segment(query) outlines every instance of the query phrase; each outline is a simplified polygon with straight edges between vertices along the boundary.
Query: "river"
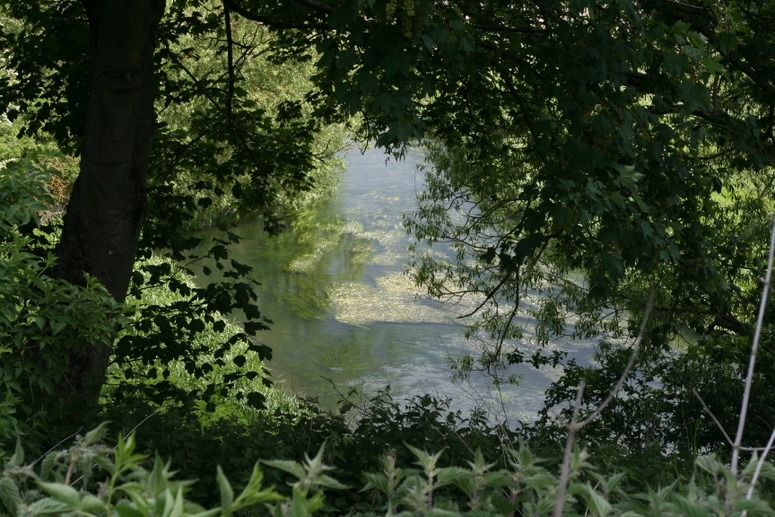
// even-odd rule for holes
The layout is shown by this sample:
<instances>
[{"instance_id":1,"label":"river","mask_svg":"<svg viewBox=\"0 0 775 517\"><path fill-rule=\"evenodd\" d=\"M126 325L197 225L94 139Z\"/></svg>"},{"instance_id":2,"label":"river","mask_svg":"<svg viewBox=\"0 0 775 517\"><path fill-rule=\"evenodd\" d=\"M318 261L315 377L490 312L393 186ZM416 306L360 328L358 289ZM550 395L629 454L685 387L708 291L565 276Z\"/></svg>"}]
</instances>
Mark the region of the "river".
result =
<instances>
[{"instance_id":1,"label":"river","mask_svg":"<svg viewBox=\"0 0 775 517\"><path fill-rule=\"evenodd\" d=\"M261 311L273 321L272 328L259 336L275 353L269 367L280 386L299 395L316 397L324 407L334 408L338 394L356 386L369 395L389 385L396 400L427 393L440 398L449 398L453 409L469 410L478 406L498 418L505 411L510 422L531 421L542 406L544 391L560 371L546 368L538 371L528 366L518 367L519 384L494 389L486 375L474 374L465 382L453 382L448 358L476 352L476 345L464 338L465 325L456 317L465 309L426 298L405 273L410 239L402 225L402 213L415 210L416 196L424 178L417 168L423 158L411 150L402 161L389 160L381 150L352 151L346 154L347 169L333 198L303 215L293 230L272 238L263 233L260 222L242 223L236 231L243 239L233 250L233 258L253 266L256 278L263 284L258 292ZM563 346L573 355L591 356L591 345L571 342Z\"/></svg>"}]
</instances>

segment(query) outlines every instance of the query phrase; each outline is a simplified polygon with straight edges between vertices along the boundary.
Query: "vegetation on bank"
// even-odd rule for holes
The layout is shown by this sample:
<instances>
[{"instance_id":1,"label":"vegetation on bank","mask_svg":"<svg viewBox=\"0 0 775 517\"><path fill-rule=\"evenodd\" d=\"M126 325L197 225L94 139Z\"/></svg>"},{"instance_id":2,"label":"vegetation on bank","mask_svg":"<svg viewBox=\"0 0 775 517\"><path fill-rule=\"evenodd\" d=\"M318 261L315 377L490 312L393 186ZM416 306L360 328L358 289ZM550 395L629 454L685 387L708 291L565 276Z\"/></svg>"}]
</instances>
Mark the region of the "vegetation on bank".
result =
<instances>
[{"instance_id":1,"label":"vegetation on bank","mask_svg":"<svg viewBox=\"0 0 775 517\"><path fill-rule=\"evenodd\" d=\"M19 515L50 515L191 516L266 515L300 517L317 513L346 513L350 515L548 515L556 505L561 480L525 447L505 450L506 469L487 462L479 450L465 466L440 467L442 453L432 454L406 445L415 460L410 467L399 464L391 452L384 457L383 471L364 472L365 486L351 487L337 481L337 470L324 462L324 449L302 461L266 460L255 464L244 487L236 490L219 466L215 480L220 496L205 507L188 498L196 489L196 481L177 479L171 465L157 456L151 463L146 455L137 454L134 437L120 438L113 449L100 444L105 428L101 426L77 438L72 447L45 455L36 470L24 462L23 450L18 447L0 478L0 499L8 512ZM576 450L569 464L565 515L618 516L725 515L741 513L749 515L773 515L770 505L756 497L744 496L747 487L713 456L697 458L697 474L689 483L676 483L654 492L636 493L625 490L626 478L617 474L607 476L597 473L587 455ZM337 493L357 489L368 497L356 505L336 506ZM267 485L265 471L282 471L288 479L284 486ZM775 469L768 468L764 475L775 479ZM747 468L744 477L752 476L754 468Z\"/></svg>"},{"instance_id":2,"label":"vegetation on bank","mask_svg":"<svg viewBox=\"0 0 775 517\"><path fill-rule=\"evenodd\" d=\"M0 501L10 513L142 514L228 513L262 501L258 513L338 513L691 514L772 515L772 499L773 308L757 308L775 195L774 5L745 1L487 2L462 0L270 1L0 1L0 110L9 124L0 126L0 456L6 465L0 480ZM338 414L324 413L311 401L288 400L269 387L263 366L272 354L259 338L269 321L258 305L251 268L230 257L237 216L259 214L270 232L280 232L298 208L335 185L335 152L348 128L399 155L409 142L426 141L431 159L417 213L407 216L407 227L419 241L454 243L455 257L417 254L413 264L416 282L438 298L478 300L469 336L481 343L481 354L461 359L457 370L484 369L503 383L515 363L563 369L536 424L512 429L476 413L464 416L429 396L398 402L387 391L366 398L347 393ZM596 338L596 363L584 367L551 346L557 339ZM192 229L213 224L221 233L206 243ZM195 487L169 479L166 458L183 479L199 479ZM534 335L515 323L526 316L536 321ZM134 454L135 447L164 459L157 463ZM190 282L195 263L209 283ZM260 485L256 459L269 459ZM227 320L237 310L246 316L241 326ZM325 478L323 462L339 469Z\"/></svg>"},{"instance_id":3,"label":"vegetation on bank","mask_svg":"<svg viewBox=\"0 0 775 517\"><path fill-rule=\"evenodd\" d=\"M84 514L155 515L178 511L194 515L209 508L216 514L234 511L300 515L311 513L450 513L505 514L513 512L548 514L557 499L566 421L509 431L494 424L484 415L449 412L444 403L427 396L396 402L387 391L367 399L354 391L341 400L341 414L322 413L311 401L287 399L275 389L261 386L261 360L242 347L223 347L239 329L216 313L212 321L190 342L196 362L127 361L114 363L103 396L102 413L94 417L111 422L77 438L47 432L57 416L29 412L23 401L23 382L51 380L56 370L44 370L10 348L3 349L3 372L17 371L1 409L0 448L5 463L0 498L9 514ZM41 343L44 336L76 340L122 323L125 333L159 332L143 323L143 305L170 313L187 299L180 292L197 289L176 265L155 257L146 266L168 269L177 289L155 287L144 289L140 298L119 309L96 283L85 288L47 286L44 274L55 218L41 225L40 216L52 202L50 172L41 171L41 160L7 162L0 177L7 202L2 224L8 238L3 241L4 313L18 319L4 321L4 329L17 331L3 342L22 342L13 335ZM771 515L766 499L747 498L748 484L758 463L753 459L737 478L720 459L684 451L680 461L666 452L647 448L640 453L614 446L607 436L618 429L610 426L579 434L588 451L573 449L568 477L566 514L615 515L662 515L713 512L731 514L747 509L750 515ZM162 391L179 395L159 401L153 394L163 392L150 381L156 377L170 385ZM767 492L773 469L766 463L757 483ZM85 307L88 300L95 309L62 311L62 307ZM220 392L230 376L237 376L227 391ZM247 399L249 393L260 393L260 403ZM218 350L224 350L220 367L215 361ZM61 440L56 448L44 455L45 449ZM116 448L108 436L119 435ZM178 479L197 479L195 485ZM304 460L320 449L321 455Z\"/></svg>"}]
</instances>

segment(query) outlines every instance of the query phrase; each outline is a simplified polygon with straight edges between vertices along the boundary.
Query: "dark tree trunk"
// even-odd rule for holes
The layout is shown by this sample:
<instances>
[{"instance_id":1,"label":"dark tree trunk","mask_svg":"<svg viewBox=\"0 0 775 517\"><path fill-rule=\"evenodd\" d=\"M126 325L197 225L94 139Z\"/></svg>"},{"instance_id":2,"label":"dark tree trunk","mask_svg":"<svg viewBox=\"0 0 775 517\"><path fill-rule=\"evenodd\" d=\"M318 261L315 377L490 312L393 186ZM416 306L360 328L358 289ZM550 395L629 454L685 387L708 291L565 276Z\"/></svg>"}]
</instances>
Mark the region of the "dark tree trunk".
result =
<instances>
[{"instance_id":1,"label":"dark tree trunk","mask_svg":"<svg viewBox=\"0 0 775 517\"><path fill-rule=\"evenodd\" d=\"M92 45L92 63L89 101L82 142L80 173L67 208L62 236L57 251L58 259L57 276L76 284L84 284L84 272L97 278L117 302L124 302L131 276L146 203L145 186L155 122L154 106L154 32L164 10L164 0L82 0L88 14ZM88 343L70 358L69 371L61 386L64 398L74 398L89 407L96 403L103 383L110 353L111 343Z\"/></svg>"}]
</instances>

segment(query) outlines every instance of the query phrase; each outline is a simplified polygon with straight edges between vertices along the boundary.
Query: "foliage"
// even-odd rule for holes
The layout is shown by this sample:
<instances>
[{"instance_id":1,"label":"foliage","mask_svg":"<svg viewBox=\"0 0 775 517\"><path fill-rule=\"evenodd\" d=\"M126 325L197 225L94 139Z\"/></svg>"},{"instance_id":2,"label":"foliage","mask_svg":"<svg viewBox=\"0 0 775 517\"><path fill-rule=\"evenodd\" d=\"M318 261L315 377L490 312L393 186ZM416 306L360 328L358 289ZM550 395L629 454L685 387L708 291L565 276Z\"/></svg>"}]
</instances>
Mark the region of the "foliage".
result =
<instances>
[{"instance_id":1,"label":"foliage","mask_svg":"<svg viewBox=\"0 0 775 517\"><path fill-rule=\"evenodd\" d=\"M276 231L296 208L331 190L335 186L341 164L332 157L341 146L344 133L340 126L322 124L310 115L310 106L302 101L310 87L311 65L303 60L278 64L267 57L276 37L266 28L227 14L218 2L182 2L171 7L163 26L160 72L165 81L160 94L158 113L162 126L158 134L154 167L159 172L151 181L161 199L173 193L187 202L196 202L196 208L181 222L189 228L193 223L227 222L239 216L263 216L269 229ZM164 191L173 185L173 192Z\"/></svg>"},{"instance_id":2,"label":"foliage","mask_svg":"<svg viewBox=\"0 0 775 517\"><path fill-rule=\"evenodd\" d=\"M140 257L149 260L152 250L163 250L174 262L140 261L129 292L138 299L147 291L164 287L181 297L172 303L141 303L135 329L121 337L116 346L116 362L121 365L142 364L157 382L136 384L157 402L174 399L188 405L204 399L207 408L214 409L230 389L256 407L264 403L259 391L244 390L244 380L267 380L260 368L245 369L244 352L257 355L260 360L270 359L271 351L254 336L270 323L256 305L256 280L251 274L251 268L230 258L229 246L238 242L240 237L229 229L242 216L262 215L269 230L276 232L301 204L333 186L338 171L332 159L343 133L309 117L309 108L302 103L303 93L309 88L305 63L290 63L280 68L265 58L274 37L265 29L233 18L229 27L222 26L225 14L217 3L202 3L194 6L173 5L162 23L159 71L164 80L158 110L162 126L157 135L152 167L148 218L144 226ZM166 382L168 369L151 366L180 361L191 375L202 377L221 370L227 360L236 366L217 383L183 393ZM208 244L190 231L205 223L214 222L223 232ZM243 331L224 326L220 316L238 313L245 322ZM179 275L209 277L216 271L218 279L193 285ZM209 335L210 327L225 337L218 344L196 338L199 334ZM132 397L130 390L119 398L124 401ZM129 373L142 380L140 370ZM228 62L227 53L235 53Z\"/></svg>"},{"instance_id":3,"label":"foliage","mask_svg":"<svg viewBox=\"0 0 775 517\"><path fill-rule=\"evenodd\" d=\"M206 508L191 501L193 482L176 480L171 465L157 456L152 462L136 451L134 436L119 437L115 449L101 445L106 428L105 424L77 438L70 448L49 452L38 465L25 463L21 446L6 464L0 477L0 500L8 513L19 515L231 515L257 506L272 515L306 515L326 511L326 492L355 489L342 484L327 472L334 470L323 462L324 449L302 461L270 460L262 463L290 474L289 492L266 485L262 468L256 463L244 488L238 494L219 467L214 482L219 492L219 501ZM383 470L378 473L365 473L366 484L361 491L377 495L366 515L470 514L479 515L546 514L552 508L557 492L557 479L527 447L508 450L508 468L495 469L478 450L465 465L438 466L441 453L433 454L407 445L418 467L404 467L391 455L386 456ZM675 515L698 514L732 515L744 510L751 515L773 515L773 510L764 500L743 496L746 484L737 482L722 463L710 456L697 459L697 475L689 482L677 483L642 494L628 494L622 490L622 475L602 476L596 472L588 456L577 450L573 459L569 496L565 504L565 515ZM339 508L342 513L361 515L365 513ZM764 473L769 477L775 476L771 468Z\"/></svg>"},{"instance_id":4,"label":"foliage","mask_svg":"<svg viewBox=\"0 0 775 517\"><path fill-rule=\"evenodd\" d=\"M417 253L414 264L415 279L433 296L464 302L478 318L469 333L484 344L480 357L463 359L459 367L487 369L498 383L510 380L514 363L568 367L568 375L552 392L549 404L567 408L575 396L574 383L584 377L591 382L586 407L604 398L624 365L649 299L654 310L626 393L592 442L626 436L615 445L646 458L665 450L706 451L717 447L719 437L708 417L688 419L706 414L691 390L712 402L727 423L736 411L736 396L742 383L738 343L750 337L773 197L773 58L773 5L740 1L718 2L523 2L433 1L300 2L293 17L290 4L257 1L229 3L244 16L298 29L282 32L280 56L300 57L314 44L317 51L316 113L328 119L359 113L364 134L396 152L417 139L427 142L429 165L418 212L407 219L407 228L420 241L451 244L454 256ZM598 361L610 369L581 368L547 345L576 339L592 340L599 345ZM762 423L752 440L762 442L772 422ZM758 414L769 415L767 396L757 399Z\"/></svg>"},{"instance_id":5,"label":"foliage","mask_svg":"<svg viewBox=\"0 0 775 517\"><path fill-rule=\"evenodd\" d=\"M214 411L227 395L259 407L263 404L262 381L268 384L262 361L271 356L268 347L248 335L266 327L255 306L254 282L236 280L233 270L221 283L211 283L201 288L192 282L189 269L177 266L170 260L153 259L140 264L139 269L145 273L135 272L133 289L139 298L128 303L134 314L116 341L112 368L113 379L109 397L112 403L122 404L138 396L161 406L170 403ZM224 316L239 308L251 319L242 327L228 322ZM248 268L231 261L231 267ZM215 263L224 268L220 258Z\"/></svg>"},{"instance_id":6,"label":"foliage","mask_svg":"<svg viewBox=\"0 0 775 517\"><path fill-rule=\"evenodd\" d=\"M99 284L90 280L84 288L45 275L53 262L50 228L41 227L38 213L48 207L51 197L47 189L51 173L26 157L3 163L0 173L0 273L4 279L0 288L0 389L4 395L4 402L0 406L3 422L0 428L0 448L8 447L18 432L30 433L40 439L43 417L55 417L58 411L57 398L58 387L68 366L69 350L76 350L85 339L101 339L114 334L114 326L122 321L122 311Z\"/></svg>"},{"instance_id":7,"label":"foliage","mask_svg":"<svg viewBox=\"0 0 775 517\"><path fill-rule=\"evenodd\" d=\"M535 343L569 334L574 337L627 337L651 290L656 290L656 310L665 336L687 327L699 332L751 314L749 269L757 266L771 204L765 180L772 172L769 146L758 144L767 132L766 106L737 94L747 85L745 75L733 70L735 63L707 31L724 33L724 26L704 27L699 19L684 20L636 1L608 7L581 3L549 17L507 8L495 12L497 23L520 28L494 44L492 33L472 21L469 27L479 65L466 72L478 91L457 109L469 117L478 109L479 121L442 127L431 144L428 186L417 215L408 219L408 228L421 240L453 242L458 255L451 261L417 256L417 280L436 296L480 296L482 319L476 327L500 346L505 338L520 338L518 316L536 319ZM750 12L751 19L768 14Z\"/></svg>"},{"instance_id":8,"label":"foliage","mask_svg":"<svg viewBox=\"0 0 775 517\"><path fill-rule=\"evenodd\" d=\"M256 467L246 489L235 496L230 484L219 469L218 483L222 496L221 504L207 512L197 505L186 500L185 493L192 482L173 480L174 472L157 457L149 471L142 465L146 457L135 452L134 438L130 436L126 439L119 437L117 446L113 449L100 445L105 429L104 425L76 438L74 445L67 450L50 452L41 462L40 472L36 474L31 465L26 465L20 447L3 471L2 500L8 512L18 515L125 515L130 516L173 515L228 515L254 505L274 502L282 498L275 491L263 488L261 471ZM100 486L93 485L92 477L100 476ZM300 494L302 500L306 494Z\"/></svg>"},{"instance_id":9,"label":"foliage","mask_svg":"<svg viewBox=\"0 0 775 517\"><path fill-rule=\"evenodd\" d=\"M655 312L623 394L585 436L586 444L612 464L638 453L633 469L668 476L661 456L687 466L695 453L715 449L721 440L691 393L695 388L726 427L733 418L745 355L741 344L750 332L763 239L772 202L773 85L772 5L734 0L727 2L505 2L405 0L294 2L173 1L158 30L159 129L149 180L150 197L132 296L163 286L182 297L141 303L114 354L125 384L111 392L115 412L163 408L172 425L155 429L153 446L177 452L195 473L225 456L242 468L248 459L238 455L250 433L267 434L251 444L295 455L331 438L328 456L363 465L405 440L435 451L453 441L459 414L440 433L434 424L444 405L422 398L403 409L387 397L370 401L352 434L343 421L310 409L271 420L259 397L250 398L240 377L246 350L265 360L270 352L252 336L269 322L258 308L250 268L229 258L231 213L260 213L271 231L278 230L300 196L327 176L315 166L337 147L319 135L327 123L361 115L363 135L398 152L414 139L426 140L432 165L419 211L407 224L418 240L454 242L455 257L417 256L416 279L435 296L466 297L481 317L470 334L491 342L479 359L462 365L489 369L500 382L512 364L565 365L567 374L550 392L549 404L567 413L580 379L588 385L581 411L598 405L620 374L648 299ZM31 345L54 349L50 359L59 368L70 341L113 330L117 311L97 288L75 289L47 278L49 237L36 226L38 173L13 172L23 161L8 164L2 259L13 281L0 295L5 336L18 348L0 348L3 379L10 388L0 411L9 423L0 439L8 439L35 414L21 380L33 380L43 392L52 391L59 371L25 360ZM0 2L1 110L30 136L51 135L62 149L76 153L86 102L88 21L76 0L56 2ZM569 485L580 512L615 513L643 501L656 513L729 512L749 504L738 497L738 481L715 460L699 459L697 479L673 493L670 488L609 501L608 480ZM434 507L440 475L461 479L471 500L471 475L436 464L437 456L416 452L423 470L371 478L387 497L386 511L443 511L458 504L453 496ZM599 341L599 368L587 368L540 348L559 338L590 338ZM253 407L251 427L234 429L222 414L199 420L192 408L214 409L234 391ZM513 502L526 512L551 504L552 473L537 469L543 484ZM551 422L549 407L535 437L551 446L562 441L564 426ZM206 245L189 231L197 220L221 224L223 237ZM187 279L204 255L203 276L218 268L224 280L200 287ZM87 496L59 487L46 504L84 505ZM172 378L175 361L196 378L215 372L210 384ZM241 310L249 321L243 331L227 327L221 316ZM322 498L304 493L290 511L320 508ZM282 463L292 475L323 467L318 458L303 468ZM230 332L224 341L202 342L197 334ZM497 508L497 496L486 492L475 505ZM248 22L249 18L285 29L276 34ZM767 395L772 374L764 369L759 389ZM170 504L183 506L183 496L170 487ZM763 419L754 428L757 440L771 424ZM484 426L481 441L491 445L493 430ZM686 332L694 335L677 347L673 338ZM176 262L151 260L156 249ZM586 459L580 452L574 457L580 473ZM292 91L274 92L290 82Z\"/></svg>"},{"instance_id":10,"label":"foliage","mask_svg":"<svg viewBox=\"0 0 775 517\"><path fill-rule=\"evenodd\" d=\"M264 396L244 383L265 378L255 361L246 369L245 353L267 360L271 351L254 337L268 322L256 306L255 285L248 266L230 259L228 247L240 238L229 230L240 216L262 214L270 230L277 231L298 207L334 187L338 170L333 154L338 150L343 133L340 127L326 126L310 116L310 107L302 101L308 88L309 64L302 61L276 65L265 57L274 38L266 28L231 17L220 3L193 1L171 4L158 30L157 74L160 86L157 107L159 123L148 188L148 209L130 295L138 300L149 290L164 288L178 296L174 301L136 302L129 326L116 343L112 361L123 369L123 386L112 386L111 400L124 403L139 394L158 404L166 402L214 409L229 391L259 407ZM88 24L80 2L68 1L53 5L41 2L24 4L2 3L0 39L9 51L1 56L6 67L0 81L3 112L21 135L39 140L52 136L60 148L77 157L87 98ZM155 365L180 363L189 375L204 378L228 362L232 364L217 381L185 390L168 381L169 369ZM220 237L206 244L194 234L197 227L214 223L224 230ZM195 286L185 277L193 275L195 266L200 277L218 269L220 281ZM242 329L227 325L221 317L237 311L247 320ZM151 261L154 252L163 254L174 261ZM209 340L216 333L224 336L218 341ZM135 382L148 374L149 382Z\"/></svg>"},{"instance_id":11,"label":"foliage","mask_svg":"<svg viewBox=\"0 0 775 517\"><path fill-rule=\"evenodd\" d=\"M445 463L463 462L469 458L473 447L496 451L501 443L495 430L478 416L465 417L458 412L450 412L445 403L424 396L398 403L386 392L365 400L352 392L343 400L340 415L323 411L312 401L268 400L265 409L254 409L227 399L213 415L196 414L185 407L168 404L161 410L141 400L124 402L121 406L107 407L102 418L110 419L114 427L127 433L135 429L145 451L170 458L183 476L201 480L205 486L213 486L215 468L218 464L231 474L236 486L244 486L256 457L303 460L305 455L326 444L325 461L347 467L338 473L338 480L350 486L361 484L361 472L380 468L379 458L390 451L398 455L400 461L411 462L413 457L402 445L407 441L428 448L440 450L454 443L445 456ZM337 508L369 508L369 498L356 491L333 494L330 504ZM192 494L192 499L206 505L217 501L217 493L203 487ZM288 477L278 472L266 472L266 478L275 483L284 483Z\"/></svg>"},{"instance_id":12,"label":"foliage","mask_svg":"<svg viewBox=\"0 0 775 517\"><path fill-rule=\"evenodd\" d=\"M231 309L230 298L220 295L217 286L197 287L168 261L149 265L152 274L146 277L136 273L136 279L146 285L139 293L158 293L121 309L105 295L104 289L92 281L84 288L51 278L47 273L54 263L53 248L57 233L58 217L50 211L56 200L48 193L59 173L46 165L58 156L28 140L19 144L19 159L5 162L1 174L3 209L1 221L0 265L5 279L0 295L3 305L0 329L2 386L6 401L2 405L3 422L0 441L7 445L20 433L32 432L36 446L73 431L67 418L61 420L55 394L69 363L68 352L91 340L113 339L118 326L122 327L114 362L122 370L112 379L107 399L116 404L140 396L157 404L184 404L191 408L213 411L218 403L225 412L224 397L228 391L236 404L264 405L266 390L261 383L263 366L257 354L266 355L268 349L256 341L248 340L242 328L226 322L221 315L207 307L218 306L227 314ZM238 297L241 303L253 296L247 283ZM227 276L223 284L228 289L236 282ZM166 285L164 300L157 297L162 284ZM170 366L176 371L169 383ZM41 224L40 213L46 216L45 224ZM142 344L138 349L128 348L132 344ZM62 429L51 428L58 421ZM45 428L49 436L44 438L41 434Z\"/></svg>"},{"instance_id":13,"label":"foliage","mask_svg":"<svg viewBox=\"0 0 775 517\"><path fill-rule=\"evenodd\" d=\"M615 444L645 457L667 449L708 451L718 446L719 436L691 390L696 389L728 421L735 411L742 379L738 343L750 337L773 197L771 46L772 7L745 2L676 4L671 2L482 3L459 1L438 6L429 2L400 3L395 12L396 44L380 50L385 66L402 48L405 54L407 90L397 90L408 110L395 118L388 110L372 109L365 116L387 141L400 146L406 134L426 137L429 162L418 212L407 217L407 228L421 242L450 244L453 254L427 253L418 245L412 268L417 282L433 296L463 302L467 315L478 315L468 334L484 343L480 357L463 359L458 367L488 370L497 382L509 381L514 363L568 367L566 378L552 391L548 406L568 407L575 395L575 383L584 377L596 388L587 392L590 406L605 397L623 366L648 300L653 296L653 315L626 396L600 425L597 442ZM353 55L351 97L367 84L360 71L371 70L371 41L358 40L358 27L378 23L380 8L388 14L394 3L373 3L374 15L348 19L343 46L325 50L340 60ZM566 361L561 344L576 339L596 342L601 369ZM465 64L444 69L421 66L431 53L439 64L453 41L459 45L454 58ZM773 423L762 424L753 440L764 443ZM766 414L770 397L756 399L759 414ZM331 71L326 81L343 80Z\"/></svg>"},{"instance_id":14,"label":"foliage","mask_svg":"<svg viewBox=\"0 0 775 517\"><path fill-rule=\"evenodd\" d=\"M726 460L730 457L729 442L722 432L732 434L737 425L743 388L744 369L751 346L745 339L728 337L704 340L684 351L664 351L652 355L627 377L620 394L599 417L579 438L583 446L606 460L600 462L627 471L631 479L640 483L667 482L678 472L688 472L697 455L713 453ZM586 385L581 412L588 412L608 396L630 355L630 350L608 344L600 347L595 364L584 366L572 360L568 362L562 377L548 389L546 403L537 422L531 426L529 433L537 442L560 444L566 432L563 422L570 418L572 410L567 401L574 400L579 382L584 381ZM772 364L767 358L771 352L765 350L753 386L749 418L746 428L746 443L760 445L766 443L772 431L767 410L772 404Z\"/></svg>"}]
</instances>

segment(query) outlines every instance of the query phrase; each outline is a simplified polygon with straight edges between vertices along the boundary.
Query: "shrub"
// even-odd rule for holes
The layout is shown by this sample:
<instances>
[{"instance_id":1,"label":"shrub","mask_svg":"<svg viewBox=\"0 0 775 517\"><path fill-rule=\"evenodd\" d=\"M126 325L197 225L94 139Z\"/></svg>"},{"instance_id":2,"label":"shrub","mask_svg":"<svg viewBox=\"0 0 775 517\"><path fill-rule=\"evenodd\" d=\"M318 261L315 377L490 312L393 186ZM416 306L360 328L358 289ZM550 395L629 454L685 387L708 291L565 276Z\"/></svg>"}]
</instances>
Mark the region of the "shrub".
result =
<instances>
[{"instance_id":1,"label":"shrub","mask_svg":"<svg viewBox=\"0 0 775 517\"><path fill-rule=\"evenodd\" d=\"M247 485L237 493L219 466L214 481L220 499L206 508L190 500L195 482L176 479L170 465L157 456L154 460L136 452L134 436L119 437L115 448L101 445L107 425L103 424L83 436L78 436L70 447L48 453L40 462L26 463L20 445L4 467L0 480L0 504L12 515L40 515L199 516L232 515L247 511L278 516L300 516L329 512L354 515L550 515L558 494L558 479L526 446L508 450L508 465L497 469L478 450L468 462L440 468L441 453L433 454L407 445L416 466L397 464L395 455L386 455L382 472L363 474L367 484L359 491L371 494L372 508L365 512L352 508L333 509L326 504L327 491L356 491L334 479L333 468L324 463L324 448L301 461L271 460L261 462L290 476L285 488L266 485L261 463L254 463ZM572 457L567 496L562 505L562 514L599 516L736 515L743 511L750 515L774 515L775 511L754 493L745 495L757 461L752 461L739 480L713 456L699 457L696 462L697 474L689 481L650 489L645 493L626 493L622 474L600 475L593 466L593 459L578 449ZM775 468L768 466L762 473L769 478L775 477Z\"/></svg>"},{"instance_id":2,"label":"shrub","mask_svg":"<svg viewBox=\"0 0 775 517\"><path fill-rule=\"evenodd\" d=\"M103 288L90 278L84 288L47 276L53 264L52 240L53 227L41 224L39 214L52 200L47 189L51 174L28 160L20 159L6 162L0 168L0 276L3 280L0 284L0 390L6 401L0 404L0 449L7 448L21 429L34 430L41 427L44 417L53 415L57 407L57 391L73 351L88 341L98 342L114 335L115 325L121 322L121 311Z\"/></svg>"}]
</instances>

